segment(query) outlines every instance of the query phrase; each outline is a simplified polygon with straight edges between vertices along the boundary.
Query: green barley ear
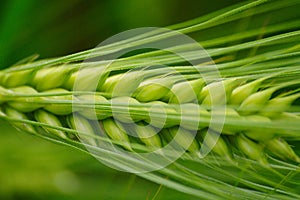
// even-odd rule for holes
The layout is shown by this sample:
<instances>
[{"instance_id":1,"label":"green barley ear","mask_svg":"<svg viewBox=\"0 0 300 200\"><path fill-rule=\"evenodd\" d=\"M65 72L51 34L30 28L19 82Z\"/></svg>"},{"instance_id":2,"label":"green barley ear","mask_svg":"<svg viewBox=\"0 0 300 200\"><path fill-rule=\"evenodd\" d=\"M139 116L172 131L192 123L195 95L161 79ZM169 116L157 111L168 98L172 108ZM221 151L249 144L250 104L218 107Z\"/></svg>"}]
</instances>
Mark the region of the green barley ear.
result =
<instances>
[{"instance_id":1,"label":"green barley ear","mask_svg":"<svg viewBox=\"0 0 300 200\"><path fill-rule=\"evenodd\" d=\"M130 151L132 151L132 147L131 149L129 138L125 130L121 127L120 123L116 123L116 121L112 118L108 118L102 121L102 125L104 129L106 134L113 140L117 142L120 142L122 147L123 146L126 149Z\"/></svg>"},{"instance_id":2,"label":"green barley ear","mask_svg":"<svg viewBox=\"0 0 300 200\"><path fill-rule=\"evenodd\" d=\"M39 100L40 102L44 101L42 97L33 97L27 96L29 97L18 97L16 98L12 101L8 102L9 105L17 110L25 113L34 111L37 109L42 107L44 105L40 103L37 103L35 102ZM34 89L32 87L26 86L22 86L15 88L11 89L12 92L16 94L25 95L35 95L39 93Z\"/></svg>"},{"instance_id":3,"label":"green barley ear","mask_svg":"<svg viewBox=\"0 0 300 200\"><path fill-rule=\"evenodd\" d=\"M276 155L284 160L291 160L300 163L300 159L296 154L291 147L284 139L280 138L277 138L270 140L266 142L266 147L271 153Z\"/></svg>"},{"instance_id":4,"label":"green barley ear","mask_svg":"<svg viewBox=\"0 0 300 200\"><path fill-rule=\"evenodd\" d=\"M136 173L141 177L202 199L212 200L251 199L280 199L289 200L300 199L299 184L299 146L300 116L299 95L300 27L299 0L255 0L240 3L202 17L168 27L176 31L154 30L89 50L61 57L23 64L0 71L0 118L15 124L18 128L54 142L79 149L105 161L115 167L131 172L137 169L150 170L145 173ZM137 51L132 54L125 54L120 58L114 58L117 53L158 43L162 44L166 40L170 46L166 48ZM205 48L203 53L198 51L191 42L177 44L177 33L182 33L193 38ZM113 149L100 148L98 144L116 144L128 151L138 150L133 153L119 154ZM148 150L158 159L152 162L144 157ZM245 24L244 28L235 32L231 26L241 23ZM214 123L225 128L218 132L213 130ZM172 159L170 164L161 166L159 162ZM92 146L93 151L89 151L82 143ZM212 154L206 155L205 149L212 150ZM190 65L188 61L193 61L197 67ZM276 158L267 159L268 153ZM100 60L103 58L113 58L112 60ZM110 62L114 62L109 66L103 66ZM135 133L137 137L132 137L130 133ZM126 127L133 128L126 132ZM99 124L101 129L96 133ZM176 51L182 55L175 55ZM145 151L145 155L138 154ZM202 80L205 76L205 84Z\"/></svg>"},{"instance_id":5,"label":"green barley ear","mask_svg":"<svg viewBox=\"0 0 300 200\"><path fill-rule=\"evenodd\" d=\"M239 149L248 157L254 160L256 160L260 163L265 166L268 166L268 163L264 154L263 147L263 146L259 144L252 141L246 137L241 134L235 138L238 149Z\"/></svg>"},{"instance_id":6,"label":"green barley ear","mask_svg":"<svg viewBox=\"0 0 300 200\"><path fill-rule=\"evenodd\" d=\"M41 109L34 111L34 116L37 121L42 123L56 127L63 127L60 120L54 115L48 112ZM60 130L57 130L53 128L46 127L42 127L44 130L50 134L52 134L59 137L60 138L67 139L67 138L64 132Z\"/></svg>"}]
</instances>

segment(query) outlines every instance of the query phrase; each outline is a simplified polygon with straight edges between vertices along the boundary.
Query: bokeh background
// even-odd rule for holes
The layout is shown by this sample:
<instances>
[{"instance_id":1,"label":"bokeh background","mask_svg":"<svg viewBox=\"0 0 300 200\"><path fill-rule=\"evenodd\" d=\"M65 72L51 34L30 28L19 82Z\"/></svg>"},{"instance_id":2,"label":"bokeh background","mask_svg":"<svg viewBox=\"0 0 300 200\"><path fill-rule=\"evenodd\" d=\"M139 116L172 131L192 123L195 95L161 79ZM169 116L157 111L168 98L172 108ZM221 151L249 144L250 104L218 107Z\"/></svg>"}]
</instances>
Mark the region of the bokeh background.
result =
<instances>
[{"instance_id":1,"label":"bokeh background","mask_svg":"<svg viewBox=\"0 0 300 200\"><path fill-rule=\"evenodd\" d=\"M95 47L108 37L123 31L139 27L163 27L197 17L243 0L145 0L0 0L0 68L6 68L24 58L38 53L41 58L45 58L61 56ZM92 157L77 150L51 143L21 132L17 131L4 121L0 121L0 199L108 199L197 199L191 196L163 187L140 178L134 175L116 171L105 166Z\"/></svg>"}]
</instances>

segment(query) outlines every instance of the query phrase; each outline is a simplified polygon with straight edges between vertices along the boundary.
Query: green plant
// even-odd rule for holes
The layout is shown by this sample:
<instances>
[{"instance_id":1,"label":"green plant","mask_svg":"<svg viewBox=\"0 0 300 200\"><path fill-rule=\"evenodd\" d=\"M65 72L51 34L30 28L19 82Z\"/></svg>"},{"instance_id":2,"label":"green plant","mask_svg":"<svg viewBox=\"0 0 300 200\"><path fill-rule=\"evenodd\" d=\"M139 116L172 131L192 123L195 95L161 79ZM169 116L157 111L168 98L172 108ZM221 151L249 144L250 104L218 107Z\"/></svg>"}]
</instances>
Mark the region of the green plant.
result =
<instances>
[{"instance_id":1,"label":"green plant","mask_svg":"<svg viewBox=\"0 0 300 200\"><path fill-rule=\"evenodd\" d=\"M129 152L151 152L163 147L174 140L171 151L167 152L167 158L171 158L176 151L187 150L180 158L165 168L138 175L167 186L205 199L246 198L290 199L299 198L299 159L297 155L299 142L299 79L299 21L296 14L282 15L270 20L268 25L262 27L258 21L280 10L286 11L300 5L298 1L273 1L260 0L236 5L200 18L170 27L180 32L194 36L214 60L220 75L217 80L212 71L213 63L200 61L199 54L191 44L173 45L169 50L177 50L199 64L195 66L188 65L185 60L165 50L152 50L130 54L114 60L80 62L87 59L110 55L128 48L166 39L175 36L168 33L156 31L143 34L91 50L63 57L20 64L0 72L0 86L1 117L11 122L20 129L49 140L74 147L92 154L97 157L101 154L102 158L114 166L137 169L153 169L149 162L133 159L129 162L130 156L119 156L103 148L98 148L99 144L113 143ZM253 21L246 30L233 34L230 29L235 22L243 23L252 16ZM213 115L221 118L214 123L224 126L221 134L209 126ZM100 123L106 134L95 132L95 126ZM95 92L91 86L100 75L100 79ZM130 126L131 121L136 122L139 126ZM157 67L157 65L168 65L168 68ZM127 133L137 134L136 138ZM206 155L211 147L213 151ZM102 69L109 62L109 67ZM74 112L80 114L72 116ZM207 55L202 56L207 60Z\"/></svg>"}]
</instances>

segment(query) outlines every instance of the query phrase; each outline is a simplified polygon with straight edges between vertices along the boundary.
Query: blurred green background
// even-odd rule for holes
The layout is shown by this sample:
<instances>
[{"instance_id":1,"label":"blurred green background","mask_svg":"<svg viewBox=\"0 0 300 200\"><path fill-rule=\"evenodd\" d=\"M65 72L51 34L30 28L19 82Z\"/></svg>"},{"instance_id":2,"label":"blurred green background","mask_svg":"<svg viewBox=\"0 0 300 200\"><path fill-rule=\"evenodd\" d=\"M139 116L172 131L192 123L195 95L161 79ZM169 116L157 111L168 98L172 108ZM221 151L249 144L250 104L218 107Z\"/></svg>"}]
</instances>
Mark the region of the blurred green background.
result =
<instances>
[{"instance_id":1,"label":"blurred green background","mask_svg":"<svg viewBox=\"0 0 300 200\"><path fill-rule=\"evenodd\" d=\"M122 31L138 27L146 27L150 26L161 27L191 19L243 0L184 0L97 0L1 0L0 5L0 68L6 68L20 60L33 54L39 54L41 59L65 55L94 47L107 38ZM104 166L92 157L88 155L73 149L44 141L27 134L17 131L4 121L0 121L0 199L142 199L197 199L191 196L165 188L130 174L119 172Z\"/></svg>"}]
</instances>

